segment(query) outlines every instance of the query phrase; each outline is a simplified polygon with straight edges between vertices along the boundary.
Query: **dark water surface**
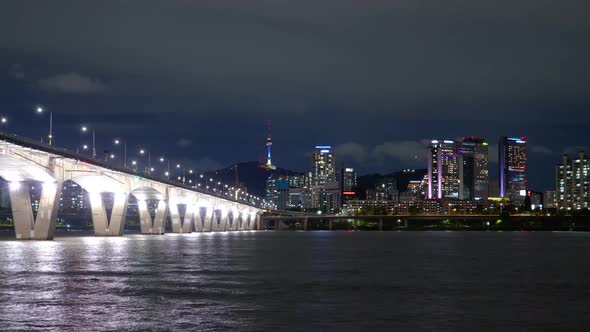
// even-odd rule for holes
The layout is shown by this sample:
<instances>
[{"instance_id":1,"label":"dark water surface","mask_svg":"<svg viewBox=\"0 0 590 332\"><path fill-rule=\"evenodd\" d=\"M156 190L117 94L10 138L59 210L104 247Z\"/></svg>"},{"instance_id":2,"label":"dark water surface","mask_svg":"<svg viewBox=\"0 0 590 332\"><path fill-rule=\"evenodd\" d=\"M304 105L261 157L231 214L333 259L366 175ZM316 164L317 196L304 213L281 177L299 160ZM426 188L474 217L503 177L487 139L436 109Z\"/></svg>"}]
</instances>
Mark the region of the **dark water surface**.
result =
<instances>
[{"instance_id":1,"label":"dark water surface","mask_svg":"<svg viewBox=\"0 0 590 332\"><path fill-rule=\"evenodd\" d=\"M503 330L590 331L590 233L509 232L239 232L230 233L152 236L130 235L120 238L66 237L44 242L0 240L0 330L115 331L173 330L178 331L235 330L299 330L373 331L378 330L437 330L488 331Z\"/></svg>"}]
</instances>

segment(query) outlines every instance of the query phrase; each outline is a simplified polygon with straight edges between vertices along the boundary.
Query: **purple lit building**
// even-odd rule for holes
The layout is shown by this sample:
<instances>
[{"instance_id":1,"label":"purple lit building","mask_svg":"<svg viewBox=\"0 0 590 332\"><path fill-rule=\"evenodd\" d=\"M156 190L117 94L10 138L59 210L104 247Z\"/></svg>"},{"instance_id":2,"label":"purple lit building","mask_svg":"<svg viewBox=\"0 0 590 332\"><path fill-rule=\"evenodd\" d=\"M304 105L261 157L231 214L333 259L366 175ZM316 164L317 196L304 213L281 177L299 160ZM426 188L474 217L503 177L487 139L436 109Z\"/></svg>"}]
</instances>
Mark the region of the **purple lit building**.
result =
<instances>
[{"instance_id":1,"label":"purple lit building","mask_svg":"<svg viewBox=\"0 0 590 332\"><path fill-rule=\"evenodd\" d=\"M526 137L501 137L499 143L499 177L500 197L507 197L514 205L524 205L527 190L526 171L527 158L526 147Z\"/></svg>"}]
</instances>

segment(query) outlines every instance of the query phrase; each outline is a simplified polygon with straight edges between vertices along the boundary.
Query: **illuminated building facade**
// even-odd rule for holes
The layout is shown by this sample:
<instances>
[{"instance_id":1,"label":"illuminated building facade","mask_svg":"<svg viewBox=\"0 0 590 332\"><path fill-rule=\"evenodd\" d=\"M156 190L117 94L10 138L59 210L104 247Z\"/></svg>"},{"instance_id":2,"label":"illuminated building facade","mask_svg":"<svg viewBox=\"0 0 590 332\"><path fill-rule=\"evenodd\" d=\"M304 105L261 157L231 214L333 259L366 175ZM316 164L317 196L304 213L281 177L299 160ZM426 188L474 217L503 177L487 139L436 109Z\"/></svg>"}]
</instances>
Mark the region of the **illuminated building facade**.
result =
<instances>
[{"instance_id":1,"label":"illuminated building facade","mask_svg":"<svg viewBox=\"0 0 590 332\"><path fill-rule=\"evenodd\" d=\"M590 161L587 157L584 152L581 152L576 160L572 160L566 154L563 158L562 163L557 166L556 173L556 185L557 191L556 196L557 208L561 210L579 210L589 208L590 200Z\"/></svg>"},{"instance_id":2,"label":"illuminated building facade","mask_svg":"<svg viewBox=\"0 0 590 332\"><path fill-rule=\"evenodd\" d=\"M311 182L312 186L322 185L327 182L336 181L336 173L334 153L333 152L331 146L323 145L317 145L312 155L312 174Z\"/></svg>"},{"instance_id":3,"label":"illuminated building facade","mask_svg":"<svg viewBox=\"0 0 590 332\"><path fill-rule=\"evenodd\" d=\"M462 159L459 166L460 189L459 198L466 200L484 200L488 198L489 194L489 181L488 158L488 148L489 144L482 138L472 137L467 137L458 143L458 149Z\"/></svg>"},{"instance_id":4,"label":"illuminated building facade","mask_svg":"<svg viewBox=\"0 0 590 332\"><path fill-rule=\"evenodd\" d=\"M461 161L461 157L457 150L455 141L451 140L432 140L429 147L428 166L428 199L459 198L460 185L459 170L459 166Z\"/></svg>"},{"instance_id":5,"label":"illuminated building facade","mask_svg":"<svg viewBox=\"0 0 590 332\"><path fill-rule=\"evenodd\" d=\"M509 199L513 205L523 205L526 197L527 189L526 170L527 160L526 137L501 137L499 143L499 181L500 197Z\"/></svg>"}]
</instances>

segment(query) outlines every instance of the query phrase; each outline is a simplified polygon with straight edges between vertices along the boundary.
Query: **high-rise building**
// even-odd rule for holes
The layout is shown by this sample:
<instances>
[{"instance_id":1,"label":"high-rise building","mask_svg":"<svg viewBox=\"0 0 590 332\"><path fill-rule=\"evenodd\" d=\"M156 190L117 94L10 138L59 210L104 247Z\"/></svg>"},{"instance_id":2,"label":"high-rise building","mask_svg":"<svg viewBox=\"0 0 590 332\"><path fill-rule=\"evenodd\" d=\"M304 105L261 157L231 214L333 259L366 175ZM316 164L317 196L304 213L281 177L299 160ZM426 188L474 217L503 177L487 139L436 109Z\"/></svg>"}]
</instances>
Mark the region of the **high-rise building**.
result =
<instances>
[{"instance_id":1,"label":"high-rise building","mask_svg":"<svg viewBox=\"0 0 590 332\"><path fill-rule=\"evenodd\" d=\"M344 168L341 172L341 187L343 191L354 191L357 186L357 176L355 170L352 168Z\"/></svg>"},{"instance_id":2,"label":"high-rise building","mask_svg":"<svg viewBox=\"0 0 590 332\"><path fill-rule=\"evenodd\" d=\"M331 146L323 145L317 145L312 155L312 186L325 184L327 182L336 181L336 171L334 154L332 150Z\"/></svg>"},{"instance_id":3,"label":"high-rise building","mask_svg":"<svg viewBox=\"0 0 590 332\"><path fill-rule=\"evenodd\" d=\"M562 163L557 166L556 179L556 187L557 191L556 196L557 208L561 210L577 210L589 208L590 200L590 160L582 151L576 160L572 160L565 154L563 158Z\"/></svg>"},{"instance_id":4,"label":"high-rise building","mask_svg":"<svg viewBox=\"0 0 590 332\"><path fill-rule=\"evenodd\" d=\"M312 155L312 170L310 176L310 208L318 208L325 212L332 212L341 207L341 195L340 184L337 178L334 153L330 145L317 145Z\"/></svg>"},{"instance_id":5,"label":"high-rise building","mask_svg":"<svg viewBox=\"0 0 590 332\"><path fill-rule=\"evenodd\" d=\"M488 148L488 144L483 138L471 137L467 137L458 143L458 150L462 158L459 168L460 189L459 198L466 200L483 200L488 198L489 194Z\"/></svg>"},{"instance_id":6,"label":"high-rise building","mask_svg":"<svg viewBox=\"0 0 590 332\"><path fill-rule=\"evenodd\" d=\"M462 161L461 157L456 148L455 140L432 140L429 147L428 166L428 199L459 198L460 183L459 172L459 166Z\"/></svg>"},{"instance_id":7,"label":"high-rise building","mask_svg":"<svg viewBox=\"0 0 590 332\"><path fill-rule=\"evenodd\" d=\"M357 184L357 176L355 170L352 168L343 168L340 173L340 187L342 191L342 195L343 205L346 205L346 202L355 198L356 194Z\"/></svg>"},{"instance_id":8,"label":"high-rise building","mask_svg":"<svg viewBox=\"0 0 590 332\"><path fill-rule=\"evenodd\" d=\"M526 137L501 137L499 143L499 177L500 197L509 199L511 203L518 205L524 205L527 192L526 167L527 162L526 141Z\"/></svg>"}]
</instances>

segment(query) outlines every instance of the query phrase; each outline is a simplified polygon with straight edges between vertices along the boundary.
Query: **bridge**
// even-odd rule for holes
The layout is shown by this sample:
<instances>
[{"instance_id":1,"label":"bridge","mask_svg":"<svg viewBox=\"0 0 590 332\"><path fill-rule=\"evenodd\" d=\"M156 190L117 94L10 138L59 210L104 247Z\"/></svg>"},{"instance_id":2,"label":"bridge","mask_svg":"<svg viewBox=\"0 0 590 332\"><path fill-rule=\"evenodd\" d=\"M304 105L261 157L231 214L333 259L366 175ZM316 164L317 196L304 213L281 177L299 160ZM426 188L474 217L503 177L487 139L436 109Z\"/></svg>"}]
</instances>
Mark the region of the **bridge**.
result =
<instances>
[{"instance_id":1,"label":"bridge","mask_svg":"<svg viewBox=\"0 0 590 332\"><path fill-rule=\"evenodd\" d=\"M88 193L93 227L96 236L122 236L129 199L132 195L137 201L141 234L164 234L166 227L166 219L170 217L172 233L180 233L249 230L260 229L260 217L263 211L259 202L244 201L180 183L119 167L61 148L44 144L15 135L0 132L0 177L7 181L14 225L17 239L49 240L54 238L62 188L65 181L72 181L81 187ZM41 193L35 215L31 202L30 183L37 183L41 185ZM113 197L112 208L107 208L105 202L105 194L109 194ZM148 202L156 204L155 214L150 211ZM184 213L180 212L179 206L184 206Z\"/></svg>"},{"instance_id":2,"label":"bridge","mask_svg":"<svg viewBox=\"0 0 590 332\"><path fill-rule=\"evenodd\" d=\"M368 220L377 223L379 231L384 229L384 221L388 221L392 222L398 226L402 226L407 228L410 222L421 222L438 221L447 219L452 220L459 220L471 222L493 222L498 219L498 215L482 214L452 214L448 215L442 214L421 214L417 215L411 214L387 215L337 215L315 214L304 213L288 211L272 211L271 215L268 213L263 215L260 224L261 229L267 229L280 230L280 223L298 222L302 224L302 230L308 230L308 224L313 221L328 221L328 229L332 231L335 221L345 221Z\"/></svg>"}]
</instances>

